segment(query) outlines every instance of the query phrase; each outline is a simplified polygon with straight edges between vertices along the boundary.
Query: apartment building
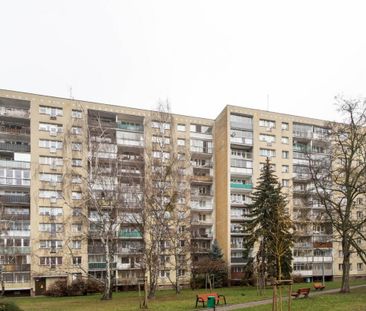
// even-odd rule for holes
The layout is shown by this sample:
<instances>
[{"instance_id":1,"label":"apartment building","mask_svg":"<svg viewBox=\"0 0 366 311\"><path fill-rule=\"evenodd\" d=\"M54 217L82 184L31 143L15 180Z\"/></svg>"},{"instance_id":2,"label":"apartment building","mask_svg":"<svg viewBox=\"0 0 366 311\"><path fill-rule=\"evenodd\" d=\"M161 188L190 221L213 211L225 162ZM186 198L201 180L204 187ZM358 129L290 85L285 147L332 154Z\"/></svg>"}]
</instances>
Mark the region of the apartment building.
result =
<instances>
[{"instance_id":1,"label":"apartment building","mask_svg":"<svg viewBox=\"0 0 366 311\"><path fill-rule=\"evenodd\" d=\"M124 163L123 171L129 179L143 180L146 150L152 150L158 139L155 134L159 126L153 111L5 90L0 90L0 199L4 209L3 222L7 223L6 230L0 231L0 264L3 268L7 292L41 294L55 281L62 279L72 280L88 273L101 278L105 272L104 250L97 236L93 236L93 228L85 225L82 216L82 180L88 172L87 162L92 144L87 139L92 129L102 124L107 134L99 144L100 162L123 157ZM243 231L241 223L248 212L247 205L252 200L250 196L266 157L270 157L277 175L288 195L289 201L288 207L296 226L296 241L294 249L293 272L306 278L319 277L324 273L327 279L341 276L340 246L332 240L332 229L322 207L311 192L311 184L305 160L305 152L310 151L321 156L328 146L323 138L325 121L227 105L215 120L173 114L170 122L163 125L166 145L174 145L174 154L190 164L184 171L188 196L180 198L178 203L188 207L191 217L191 251L188 263L208 254L213 240L217 239L230 269L230 280L240 280L246 260L243 256L243 242L247 233ZM122 223L116 231L117 252L114 256L115 282L116 287L135 286L143 277L139 264L143 235L128 223ZM132 213L139 213L138 198L130 183L122 175L119 182L126 186L125 199ZM351 275L366 276L366 269L356 255L353 255ZM170 280L175 278L175 271L167 269L161 271L159 282L160 286L170 286ZM188 267L179 271L189 283L190 272ZM162 248L170 247L165 241ZM94 217L92 209L88 217ZM164 260L171 260L163 254ZM88 239L83 238L89 232Z\"/></svg>"}]
</instances>

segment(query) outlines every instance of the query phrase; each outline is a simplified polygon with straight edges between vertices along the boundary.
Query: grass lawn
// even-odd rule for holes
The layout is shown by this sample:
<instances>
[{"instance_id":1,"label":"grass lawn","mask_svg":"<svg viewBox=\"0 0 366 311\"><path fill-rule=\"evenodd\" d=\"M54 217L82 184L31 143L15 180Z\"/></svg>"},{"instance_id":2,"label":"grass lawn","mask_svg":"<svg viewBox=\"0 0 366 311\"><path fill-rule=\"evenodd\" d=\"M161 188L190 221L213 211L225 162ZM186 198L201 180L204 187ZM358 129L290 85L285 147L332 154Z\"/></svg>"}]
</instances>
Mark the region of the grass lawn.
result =
<instances>
[{"instance_id":1,"label":"grass lawn","mask_svg":"<svg viewBox=\"0 0 366 311\"><path fill-rule=\"evenodd\" d=\"M366 287L365 287L352 290L350 294L342 294L338 293L334 294L326 294L318 296L311 296L311 295L307 298L300 298L292 301L292 311L309 311L320 310L343 311L347 310L352 311L366 311ZM263 305L263 306L241 309L241 311L266 311L271 310L271 305ZM283 303L283 311L287 311L287 303Z\"/></svg>"},{"instance_id":2,"label":"grass lawn","mask_svg":"<svg viewBox=\"0 0 366 311\"><path fill-rule=\"evenodd\" d=\"M51 297L29 297L7 298L12 300L17 303L20 307L26 311L39 311L44 310L61 311L65 310L69 311L130 311L139 310L139 300L137 292L120 292L114 294L112 301L100 301L100 295L55 298ZM157 292L157 297L149 302L149 310L158 311L168 311L172 310L176 311L193 310L195 306L195 298L197 293L205 293L204 289L194 291L187 289L177 296L172 290L166 290ZM258 296L255 288L245 287L232 287L214 290L221 294L225 295L228 304L234 304L266 299L272 297L272 290L268 288L263 296ZM300 299L293 304L295 308L298 303L300 307L293 310L310 310L305 308L311 305L311 302L317 302L312 308L322 301L322 297L310 297L307 301ZM337 309L332 308L332 311L341 310L366 310L366 292L363 292L365 297L363 303L365 309L349 308ZM340 282L326 282L326 289L336 288L340 286ZM311 284L294 284L294 290L305 286L309 287ZM352 281L352 285L365 284L366 282L361 280ZM348 295L335 295L340 301ZM244 309L247 310L268 310L268 305L261 308L263 309ZM350 294L356 298L359 294ZM328 298L328 305L333 301ZM321 308L315 308L318 310L328 310ZM352 298L351 301L358 301ZM300 306L304 302L304 307Z\"/></svg>"}]
</instances>

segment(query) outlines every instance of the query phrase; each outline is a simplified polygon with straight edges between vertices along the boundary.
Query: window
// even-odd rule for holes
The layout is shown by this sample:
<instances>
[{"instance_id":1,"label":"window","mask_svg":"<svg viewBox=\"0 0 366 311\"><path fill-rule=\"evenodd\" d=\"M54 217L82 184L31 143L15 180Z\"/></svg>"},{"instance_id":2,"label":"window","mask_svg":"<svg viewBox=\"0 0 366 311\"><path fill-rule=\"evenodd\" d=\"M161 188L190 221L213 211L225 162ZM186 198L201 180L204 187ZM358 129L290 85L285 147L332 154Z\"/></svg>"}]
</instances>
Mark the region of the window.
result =
<instances>
[{"instance_id":1,"label":"window","mask_svg":"<svg viewBox=\"0 0 366 311\"><path fill-rule=\"evenodd\" d=\"M44 173L40 173L39 176L40 181L48 182L53 184L54 183L61 183L62 181L62 175L60 174Z\"/></svg>"},{"instance_id":2,"label":"window","mask_svg":"<svg viewBox=\"0 0 366 311\"><path fill-rule=\"evenodd\" d=\"M62 198L62 194L61 191L44 190L40 190L39 193L39 198L43 198L47 199L52 198L58 199Z\"/></svg>"},{"instance_id":3,"label":"window","mask_svg":"<svg viewBox=\"0 0 366 311\"><path fill-rule=\"evenodd\" d=\"M79 208L73 208L72 212L72 216L81 216L82 212L83 211Z\"/></svg>"},{"instance_id":4,"label":"window","mask_svg":"<svg viewBox=\"0 0 366 311\"><path fill-rule=\"evenodd\" d=\"M363 269L363 263L357 263L357 271L362 271Z\"/></svg>"},{"instance_id":5,"label":"window","mask_svg":"<svg viewBox=\"0 0 366 311\"><path fill-rule=\"evenodd\" d=\"M42 148L58 149L62 149L63 148L63 144L62 141L49 140L45 140L41 139L39 141L39 147Z\"/></svg>"},{"instance_id":6,"label":"window","mask_svg":"<svg viewBox=\"0 0 366 311\"><path fill-rule=\"evenodd\" d=\"M289 166L287 165L282 165L282 169L281 172L284 173L288 173L289 171Z\"/></svg>"},{"instance_id":7,"label":"window","mask_svg":"<svg viewBox=\"0 0 366 311\"><path fill-rule=\"evenodd\" d=\"M357 219L363 219L363 212L361 211L357 211L356 216L357 214Z\"/></svg>"},{"instance_id":8,"label":"window","mask_svg":"<svg viewBox=\"0 0 366 311\"><path fill-rule=\"evenodd\" d=\"M190 132L199 133L210 135L212 134L212 127L204 125L195 124L191 124L190 127Z\"/></svg>"},{"instance_id":9,"label":"window","mask_svg":"<svg viewBox=\"0 0 366 311\"><path fill-rule=\"evenodd\" d=\"M185 139L178 139L177 142L178 146L185 146Z\"/></svg>"},{"instance_id":10,"label":"window","mask_svg":"<svg viewBox=\"0 0 366 311\"><path fill-rule=\"evenodd\" d=\"M46 265L51 266L58 265L62 265L62 257L40 257L40 265Z\"/></svg>"},{"instance_id":11,"label":"window","mask_svg":"<svg viewBox=\"0 0 366 311\"><path fill-rule=\"evenodd\" d=\"M63 209L59 207L39 207L39 215L42 216L62 216L63 214Z\"/></svg>"},{"instance_id":12,"label":"window","mask_svg":"<svg viewBox=\"0 0 366 311\"><path fill-rule=\"evenodd\" d=\"M72 147L72 151L81 151L82 149L82 144L80 143L74 142L73 141L71 145Z\"/></svg>"},{"instance_id":13,"label":"window","mask_svg":"<svg viewBox=\"0 0 366 311\"><path fill-rule=\"evenodd\" d=\"M81 167L82 165L82 160L80 159L73 158L72 161L72 167Z\"/></svg>"},{"instance_id":14,"label":"window","mask_svg":"<svg viewBox=\"0 0 366 311\"><path fill-rule=\"evenodd\" d=\"M71 248L74 249L81 249L81 241L79 240L72 240L71 244Z\"/></svg>"},{"instance_id":15,"label":"window","mask_svg":"<svg viewBox=\"0 0 366 311\"><path fill-rule=\"evenodd\" d=\"M276 155L276 154L275 150L269 149L265 149L261 148L260 150L260 154L261 156L270 157L275 157Z\"/></svg>"},{"instance_id":16,"label":"window","mask_svg":"<svg viewBox=\"0 0 366 311\"><path fill-rule=\"evenodd\" d=\"M80 175L72 175L72 184L81 184L82 180Z\"/></svg>"},{"instance_id":17,"label":"window","mask_svg":"<svg viewBox=\"0 0 366 311\"><path fill-rule=\"evenodd\" d=\"M289 123L283 122L282 121L281 128L283 130L289 130Z\"/></svg>"},{"instance_id":18,"label":"window","mask_svg":"<svg viewBox=\"0 0 366 311\"><path fill-rule=\"evenodd\" d=\"M288 159L289 157L289 151L282 151L282 158L284 159Z\"/></svg>"},{"instance_id":19,"label":"window","mask_svg":"<svg viewBox=\"0 0 366 311\"><path fill-rule=\"evenodd\" d=\"M260 119L259 122L259 126L268 128L270 129L275 128L275 121L270 120Z\"/></svg>"},{"instance_id":20,"label":"window","mask_svg":"<svg viewBox=\"0 0 366 311\"><path fill-rule=\"evenodd\" d=\"M162 130L169 130L170 128L170 123L168 123L157 121L153 121L151 126L153 127L151 128L156 128Z\"/></svg>"},{"instance_id":21,"label":"window","mask_svg":"<svg viewBox=\"0 0 366 311\"><path fill-rule=\"evenodd\" d=\"M160 277L163 278L169 278L170 276L170 271L167 271L164 270L160 271Z\"/></svg>"},{"instance_id":22,"label":"window","mask_svg":"<svg viewBox=\"0 0 366 311\"><path fill-rule=\"evenodd\" d=\"M284 136L282 136L281 139L281 143L284 144L289 144L289 138Z\"/></svg>"},{"instance_id":23,"label":"window","mask_svg":"<svg viewBox=\"0 0 366 311\"><path fill-rule=\"evenodd\" d=\"M71 133L75 135L81 135L81 127L79 127L73 126L71 129Z\"/></svg>"},{"instance_id":24,"label":"window","mask_svg":"<svg viewBox=\"0 0 366 311\"><path fill-rule=\"evenodd\" d=\"M55 134L56 136L58 132L59 133L63 132L63 128L62 125L56 124L43 123L39 123L39 130L42 131L50 132L50 135Z\"/></svg>"},{"instance_id":25,"label":"window","mask_svg":"<svg viewBox=\"0 0 366 311\"><path fill-rule=\"evenodd\" d=\"M61 240L40 240L39 245L40 248L44 248L48 249L50 248L55 249L60 248L58 249L62 248L63 244L63 241Z\"/></svg>"},{"instance_id":26,"label":"window","mask_svg":"<svg viewBox=\"0 0 366 311\"><path fill-rule=\"evenodd\" d=\"M63 159L60 157L54 157L40 156L39 159L39 164L44 165L48 165L52 167L50 168L55 168L57 166L63 166Z\"/></svg>"},{"instance_id":27,"label":"window","mask_svg":"<svg viewBox=\"0 0 366 311\"><path fill-rule=\"evenodd\" d=\"M74 232L81 232L82 228L82 224L80 223L73 223L71 226L71 231Z\"/></svg>"},{"instance_id":28,"label":"window","mask_svg":"<svg viewBox=\"0 0 366 311\"><path fill-rule=\"evenodd\" d=\"M40 114L44 114L48 115L52 117L63 116L63 109L61 108L55 107L43 106L39 106L39 112Z\"/></svg>"},{"instance_id":29,"label":"window","mask_svg":"<svg viewBox=\"0 0 366 311\"><path fill-rule=\"evenodd\" d=\"M73 191L72 194L72 200L81 200L82 198L82 193L80 192Z\"/></svg>"},{"instance_id":30,"label":"window","mask_svg":"<svg viewBox=\"0 0 366 311\"><path fill-rule=\"evenodd\" d=\"M170 139L169 137L153 136L152 137L152 141L153 143L162 144L169 145L170 143Z\"/></svg>"},{"instance_id":31,"label":"window","mask_svg":"<svg viewBox=\"0 0 366 311\"><path fill-rule=\"evenodd\" d=\"M186 127L185 124L178 124L177 127L177 131L186 131Z\"/></svg>"},{"instance_id":32,"label":"window","mask_svg":"<svg viewBox=\"0 0 366 311\"><path fill-rule=\"evenodd\" d=\"M82 257L76 256L78 257L73 257L73 265L81 265L82 261Z\"/></svg>"},{"instance_id":33,"label":"window","mask_svg":"<svg viewBox=\"0 0 366 311\"><path fill-rule=\"evenodd\" d=\"M260 134L259 139L261 141L263 141L269 143L274 143L275 141L275 136L273 135Z\"/></svg>"},{"instance_id":34,"label":"window","mask_svg":"<svg viewBox=\"0 0 366 311\"><path fill-rule=\"evenodd\" d=\"M289 187L289 179L282 179L282 186L285 187Z\"/></svg>"},{"instance_id":35,"label":"window","mask_svg":"<svg viewBox=\"0 0 366 311\"><path fill-rule=\"evenodd\" d=\"M78 110L72 110L72 118L82 118L82 111Z\"/></svg>"}]
</instances>

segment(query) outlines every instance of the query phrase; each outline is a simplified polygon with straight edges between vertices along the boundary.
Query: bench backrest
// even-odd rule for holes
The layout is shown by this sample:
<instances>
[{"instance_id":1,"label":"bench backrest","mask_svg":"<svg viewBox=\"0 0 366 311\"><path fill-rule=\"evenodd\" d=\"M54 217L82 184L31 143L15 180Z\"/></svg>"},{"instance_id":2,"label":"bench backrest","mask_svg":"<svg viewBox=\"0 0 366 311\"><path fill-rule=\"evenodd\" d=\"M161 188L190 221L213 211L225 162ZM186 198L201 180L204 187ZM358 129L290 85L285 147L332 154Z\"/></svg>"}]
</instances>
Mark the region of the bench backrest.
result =
<instances>
[{"instance_id":1,"label":"bench backrest","mask_svg":"<svg viewBox=\"0 0 366 311\"><path fill-rule=\"evenodd\" d=\"M204 294L197 294L197 298L199 298L203 300L203 301L207 301L209 296L214 296L217 301L218 298L218 294L216 293L206 293Z\"/></svg>"},{"instance_id":2,"label":"bench backrest","mask_svg":"<svg viewBox=\"0 0 366 311\"><path fill-rule=\"evenodd\" d=\"M299 291L297 292L302 293L309 293L310 292L310 288L301 288L297 290Z\"/></svg>"}]
</instances>

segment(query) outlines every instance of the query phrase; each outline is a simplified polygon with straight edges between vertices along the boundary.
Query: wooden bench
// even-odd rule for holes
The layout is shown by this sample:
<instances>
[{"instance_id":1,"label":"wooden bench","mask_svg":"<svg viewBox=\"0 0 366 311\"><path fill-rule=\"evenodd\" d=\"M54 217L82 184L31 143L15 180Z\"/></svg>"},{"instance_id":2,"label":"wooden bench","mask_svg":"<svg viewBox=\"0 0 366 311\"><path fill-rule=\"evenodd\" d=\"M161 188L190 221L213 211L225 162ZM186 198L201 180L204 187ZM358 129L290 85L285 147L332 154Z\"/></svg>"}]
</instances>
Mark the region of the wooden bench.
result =
<instances>
[{"instance_id":1,"label":"wooden bench","mask_svg":"<svg viewBox=\"0 0 366 311\"><path fill-rule=\"evenodd\" d=\"M310 288L301 288L299 289L295 292L294 292L290 295L296 298L300 297L302 295L305 297L303 298L307 298L310 292Z\"/></svg>"},{"instance_id":2,"label":"wooden bench","mask_svg":"<svg viewBox=\"0 0 366 311\"><path fill-rule=\"evenodd\" d=\"M215 303L216 305L219 304L220 300L220 298L223 298L225 305L226 303L226 299L224 295L218 295L220 294L213 292L215 293L210 293L200 294L196 295L196 309L198 304L198 303L202 303L203 305L201 306L205 307L205 302L207 302L209 296L214 296L215 298Z\"/></svg>"},{"instance_id":3,"label":"wooden bench","mask_svg":"<svg viewBox=\"0 0 366 311\"><path fill-rule=\"evenodd\" d=\"M319 282L315 282L314 284L313 282L313 286L315 290L323 290L325 288L325 284L324 286L323 284Z\"/></svg>"}]
</instances>

